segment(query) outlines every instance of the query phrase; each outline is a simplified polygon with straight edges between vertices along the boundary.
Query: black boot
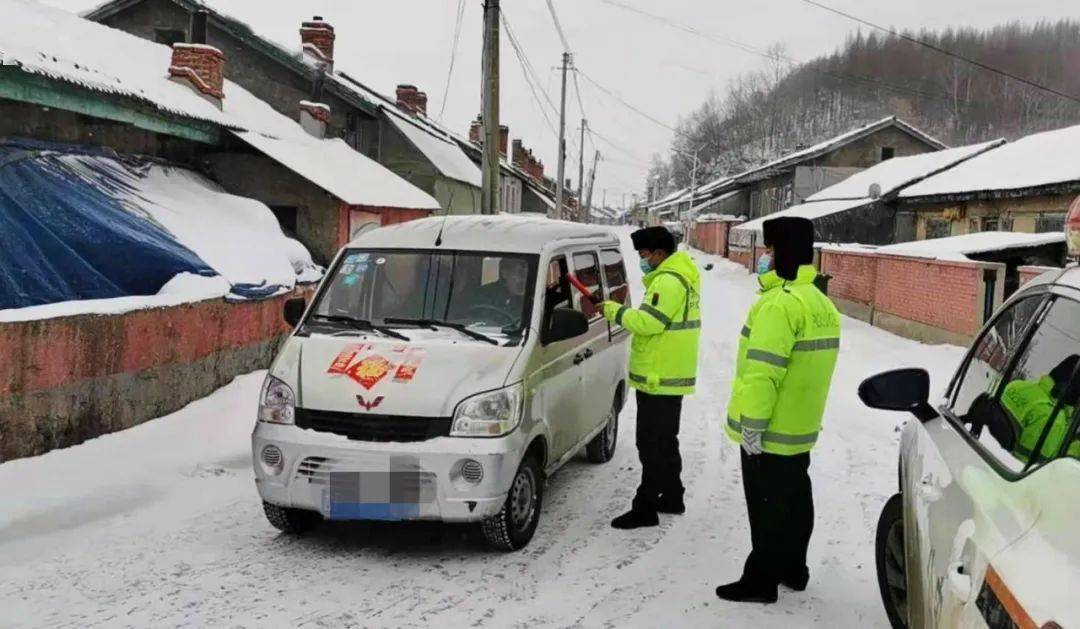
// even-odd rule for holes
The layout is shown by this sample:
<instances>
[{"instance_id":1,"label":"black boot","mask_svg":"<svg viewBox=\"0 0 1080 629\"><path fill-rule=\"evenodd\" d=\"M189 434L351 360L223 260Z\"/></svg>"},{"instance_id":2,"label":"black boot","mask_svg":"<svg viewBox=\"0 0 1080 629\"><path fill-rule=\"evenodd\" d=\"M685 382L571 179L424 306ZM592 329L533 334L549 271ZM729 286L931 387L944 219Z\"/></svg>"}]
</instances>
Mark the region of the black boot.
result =
<instances>
[{"instance_id":1,"label":"black boot","mask_svg":"<svg viewBox=\"0 0 1080 629\"><path fill-rule=\"evenodd\" d=\"M677 499L662 495L657 502L657 511L660 513L681 515L685 513L686 510L684 501L681 497Z\"/></svg>"},{"instance_id":2,"label":"black boot","mask_svg":"<svg viewBox=\"0 0 1080 629\"><path fill-rule=\"evenodd\" d=\"M800 570L786 575L781 579L781 584L795 591L805 591L809 580L809 570L805 567Z\"/></svg>"},{"instance_id":3,"label":"black boot","mask_svg":"<svg viewBox=\"0 0 1080 629\"><path fill-rule=\"evenodd\" d=\"M737 602L775 603L778 598L776 585L769 586L757 585L747 581L740 580L735 582L717 587L716 594L719 598L730 601Z\"/></svg>"},{"instance_id":4,"label":"black boot","mask_svg":"<svg viewBox=\"0 0 1080 629\"><path fill-rule=\"evenodd\" d=\"M618 529L633 529L643 527L647 527L658 526L659 520L656 512L646 512L633 509L611 521L611 527Z\"/></svg>"}]
</instances>

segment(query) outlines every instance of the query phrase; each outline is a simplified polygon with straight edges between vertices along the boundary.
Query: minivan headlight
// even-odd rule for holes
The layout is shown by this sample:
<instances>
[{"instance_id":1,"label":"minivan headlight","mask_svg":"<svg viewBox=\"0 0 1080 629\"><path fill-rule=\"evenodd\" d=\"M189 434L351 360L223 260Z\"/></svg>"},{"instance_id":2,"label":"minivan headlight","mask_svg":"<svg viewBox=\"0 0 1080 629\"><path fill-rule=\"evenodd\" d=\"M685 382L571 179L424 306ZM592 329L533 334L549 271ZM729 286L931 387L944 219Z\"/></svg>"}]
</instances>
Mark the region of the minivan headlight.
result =
<instances>
[{"instance_id":1,"label":"minivan headlight","mask_svg":"<svg viewBox=\"0 0 1080 629\"><path fill-rule=\"evenodd\" d=\"M482 393L463 400L455 410L450 436L463 437L496 437L508 434L517 428L521 420L523 401L523 385L519 383L498 390Z\"/></svg>"},{"instance_id":2,"label":"minivan headlight","mask_svg":"<svg viewBox=\"0 0 1080 629\"><path fill-rule=\"evenodd\" d=\"M295 396L291 387L281 380L269 374L264 382L260 396L258 419L266 422L282 424L294 424L295 416Z\"/></svg>"}]
</instances>

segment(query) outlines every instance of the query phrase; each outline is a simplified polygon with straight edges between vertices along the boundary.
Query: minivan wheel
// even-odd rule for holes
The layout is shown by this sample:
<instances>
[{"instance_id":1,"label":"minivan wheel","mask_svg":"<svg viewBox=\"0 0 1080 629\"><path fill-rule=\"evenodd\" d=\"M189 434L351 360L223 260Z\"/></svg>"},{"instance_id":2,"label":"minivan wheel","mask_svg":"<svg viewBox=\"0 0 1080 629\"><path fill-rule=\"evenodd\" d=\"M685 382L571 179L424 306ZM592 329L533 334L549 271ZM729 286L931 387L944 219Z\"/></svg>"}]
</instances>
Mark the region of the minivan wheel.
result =
<instances>
[{"instance_id":1,"label":"minivan wheel","mask_svg":"<svg viewBox=\"0 0 1080 629\"><path fill-rule=\"evenodd\" d=\"M480 522L481 533L487 542L496 549L507 551L519 550L528 544L532 538L538 525L543 495L543 478L539 464L534 456L524 459L516 473L506 500L500 512Z\"/></svg>"},{"instance_id":2,"label":"minivan wheel","mask_svg":"<svg viewBox=\"0 0 1080 629\"><path fill-rule=\"evenodd\" d=\"M596 463L604 463L609 461L613 458L617 442L619 413L619 400L616 398L608 414L604 429L586 445L586 451L589 461Z\"/></svg>"},{"instance_id":3,"label":"minivan wheel","mask_svg":"<svg viewBox=\"0 0 1080 629\"><path fill-rule=\"evenodd\" d=\"M263 501L264 512L271 525L285 533L298 535L306 532L323 520L319 513L312 511L279 506Z\"/></svg>"},{"instance_id":4,"label":"minivan wheel","mask_svg":"<svg viewBox=\"0 0 1080 629\"><path fill-rule=\"evenodd\" d=\"M902 494L896 494L887 501L879 518L876 535L875 551L878 583L883 603L891 626L895 629L907 628L908 597L906 571L906 557L904 547L903 504Z\"/></svg>"}]
</instances>

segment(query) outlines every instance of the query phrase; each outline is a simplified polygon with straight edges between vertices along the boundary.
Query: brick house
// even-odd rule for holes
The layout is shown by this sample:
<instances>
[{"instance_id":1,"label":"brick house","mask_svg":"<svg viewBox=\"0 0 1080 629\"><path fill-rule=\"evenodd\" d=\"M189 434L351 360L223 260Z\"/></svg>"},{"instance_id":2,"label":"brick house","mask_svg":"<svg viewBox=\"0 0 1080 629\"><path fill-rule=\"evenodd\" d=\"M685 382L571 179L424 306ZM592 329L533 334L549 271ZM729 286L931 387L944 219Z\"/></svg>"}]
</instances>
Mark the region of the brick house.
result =
<instances>
[{"instance_id":1,"label":"brick house","mask_svg":"<svg viewBox=\"0 0 1080 629\"><path fill-rule=\"evenodd\" d=\"M1080 165L1075 156L1080 145L1080 125L1021 138L908 188L901 192L898 199L900 209L911 214L916 238L920 240L988 231L1010 231L1030 233L1062 232L1070 203L1080 194Z\"/></svg>"},{"instance_id":2,"label":"brick house","mask_svg":"<svg viewBox=\"0 0 1080 629\"><path fill-rule=\"evenodd\" d=\"M326 106L326 133L385 166L437 199L442 208L453 213L471 213L479 210L479 171L467 165L469 161L451 139L451 134L426 117L427 95L412 85L400 84L394 98L383 96L349 74L335 69L335 32L332 24L320 17L299 24L295 46L284 47L255 32L249 25L197 0L114 0L87 13L84 17L148 40L169 44L188 40L194 13L208 11L207 42L229 57L228 77L285 115L296 116L301 100L317 100Z\"/></svg>"},{"instance_id":3,"label":"brick house","mask_svg":"<svg viewBox=\"0 0 1080 629\"><path fill-rule=\"evenodd\" d=\"M893 116L853 130L810 147L801 149L771 162L736 175L722 178L699 187L700 194L694 194L694 210L703 213L726 214L759 218L801 203L813 194L865 169L892 158L915 155L944 149L945 145L911 125Z\"/></svg>"}]
</instances>

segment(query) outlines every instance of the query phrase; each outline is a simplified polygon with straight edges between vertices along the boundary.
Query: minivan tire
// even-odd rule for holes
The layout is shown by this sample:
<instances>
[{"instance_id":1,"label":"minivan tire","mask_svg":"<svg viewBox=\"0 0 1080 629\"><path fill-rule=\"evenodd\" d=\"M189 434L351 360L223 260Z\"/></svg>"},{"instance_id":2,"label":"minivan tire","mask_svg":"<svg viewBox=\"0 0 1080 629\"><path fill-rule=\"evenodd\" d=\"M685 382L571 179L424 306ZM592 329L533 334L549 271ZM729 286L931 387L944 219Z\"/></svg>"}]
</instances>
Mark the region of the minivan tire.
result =
<instances>
[{"instance_id":1,"label":"minivan tire","mask_svg":"<svg viewBox=\"0 0 1080 629\"><path fill-rule=\"evenodd\" d=\"M313 511L279 506L264 501L263 506L265 515L272 526L285 533L296 535L302 534L314 528L322 519L320 514Z\"/></svg>"},{"instance_id":2,"label":"minivan tire","mask_svg":"<svg viewBox=\"0 0 1080 629\"><path fill-rule=\"evenodd\" d=\"M586 453L589 461L595 463L606 463L612 459L615 452L618 434L618 429L620 406L619 400L617 396L611 408L603 429L586 445Z\"/></svg>"},{"instance_id":3,"label":"minivan tire","mask_svg":"<svg viewBox=\"0 0 1080 629\"><path fill-rule=\"evenodd\" d=\"M542 504L544 479L539 462L533 455L523 460L516 472L506 499L501 510L495 515L485 519L479 523L480 532L487 543L494 548L503 551L514 551L525 547L531 540L538 525Z\"/></svg>"},{"instance_id":4,"label":"minivan tire","mask_svg":"<svg viewBox=\"0 0 1080 629\"><path fill-rule=\"evenodd\" d=\"M904 545L903 500L902 494L896 494L887 501L881 513L877 526L875 548L877 578L881 597L892 629L905 629L907 625L907 613L908 599L906 567L906 557Z\"/></svg>"}]
</instances>

